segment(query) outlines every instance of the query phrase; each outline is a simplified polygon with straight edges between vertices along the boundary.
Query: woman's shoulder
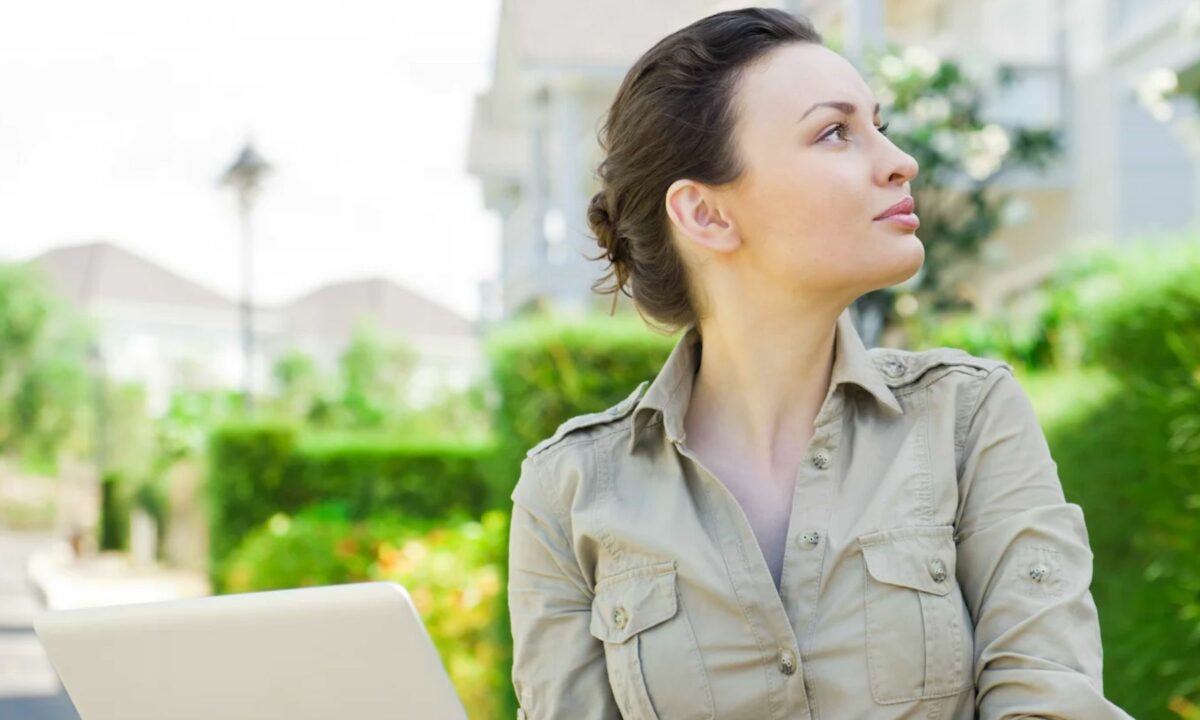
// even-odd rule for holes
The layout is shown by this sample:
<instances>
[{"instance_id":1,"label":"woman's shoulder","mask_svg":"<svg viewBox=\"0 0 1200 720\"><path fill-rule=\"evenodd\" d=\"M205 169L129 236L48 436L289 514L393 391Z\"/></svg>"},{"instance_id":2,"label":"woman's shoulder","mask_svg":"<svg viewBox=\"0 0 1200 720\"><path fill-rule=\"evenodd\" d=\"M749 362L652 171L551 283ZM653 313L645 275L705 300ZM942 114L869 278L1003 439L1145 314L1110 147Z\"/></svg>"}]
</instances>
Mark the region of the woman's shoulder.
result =
<instances>
[{"instance_id":1,"label":"woman's shoulder","mask_svg":"<svg viewBox=\"0 0 1200 720\"><path fill-rule=\"evenodd\" d=\"M527 451L526 458L532 458L545 453L553 448L565 449L576 441L581 440L598 431L602 431L603 427L621 421L632 411L650 383L643 380L628 396L611 406L599 411L576 415L563 421L551 435L541 440Z\"/></svg>"},{"instance_id":2,"label":"woman's shoulder","mask_svg":"<svg viewBox=\"0 0 1200 720\"><path fill-rule=\"evenodd\" d=\"M592 440L615 430L618 423L630 414L650 383L643 382L621 401L603 410L576 415L560 423L554 433L540 441L527 451L522 463L520 476L510 496L514 501L527 507L551 511L566 522L569 508L577 507L581 491L584 498L593 496L596 490L589 479L595 471L596 464L592 446Z\"/></svg>"},{"instance_id":3,"label":"woman's shoulder","mask_svg":"<svg viewBox=\"0 0 1200 720\"><path fill-rule=\"evenodd\" d=\"M867 353L887 384L894 389L921 384L925 381L932 382L944 377L953 376L957 370L957 376L965 375L980 378L989 375L996 369L1004 368L1011 372L1012 366L1004 360L970 353L963 349L949 346L942 346L921 350L910 350L886 347L869 348Z\"/></svg>"}]
</instances>

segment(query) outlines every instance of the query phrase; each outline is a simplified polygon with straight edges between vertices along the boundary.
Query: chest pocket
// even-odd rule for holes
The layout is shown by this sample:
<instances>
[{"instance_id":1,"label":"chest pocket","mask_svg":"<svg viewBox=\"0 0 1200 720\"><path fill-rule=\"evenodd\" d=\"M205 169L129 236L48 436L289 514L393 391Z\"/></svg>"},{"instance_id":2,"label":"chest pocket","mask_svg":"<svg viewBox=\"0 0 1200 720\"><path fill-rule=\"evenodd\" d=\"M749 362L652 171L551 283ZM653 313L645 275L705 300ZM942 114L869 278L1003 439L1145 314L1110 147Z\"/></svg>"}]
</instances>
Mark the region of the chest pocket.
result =
<instances>
[{"instance_id":1,"label":"chest pocket","mask_svg":"<svg viewBox=\"0 0 1200 720\"><path fill-rule=\"evenodd\" d=\"M864 607L868 673L872 695L876 703L885 704L941 697L961 692L973 686L974 634L955 574L957 553L952 525L897 527L858 536L864 564Z\"/></svg>"},{"instance_id":2,"label":"chest pocket","mask_svg":"<svg viewBox=\"0 0 1200 720\"><path fill-rule=\"evenodd\" d=\"M595 587L590 626L591 634L604 642L607 671L617 705L626 720L658 720L662 718L713 718L713 706L711 692L700 657L697 639L678 596L676 561L670 560L634 567L598 580Z\"/></svg>"}]
</instances>

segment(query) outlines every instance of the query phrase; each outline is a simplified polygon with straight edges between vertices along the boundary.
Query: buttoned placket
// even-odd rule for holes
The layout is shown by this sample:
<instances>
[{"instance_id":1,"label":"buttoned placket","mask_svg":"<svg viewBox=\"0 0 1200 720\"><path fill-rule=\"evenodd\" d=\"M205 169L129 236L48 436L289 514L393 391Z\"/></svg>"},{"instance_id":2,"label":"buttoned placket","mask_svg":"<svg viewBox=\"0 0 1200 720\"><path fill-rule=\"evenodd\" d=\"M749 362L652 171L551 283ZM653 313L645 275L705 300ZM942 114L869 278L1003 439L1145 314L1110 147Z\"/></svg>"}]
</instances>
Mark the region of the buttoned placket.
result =
<instances>
[{"instance_id":1,"label":"buttoned placket","mask_svg":"<svg viewBox=\"0 0 1200 720\"><path fill-rule=\"evenodd\" d=\"M765 661L776 669L768 674L768 702L772 718L813 718L810 703L812 695L811 677L805 673L804 648L799 639L808 640L818 599L824 558L825 539L832 511L833 479L832 465L843 419L844 401L841 390L829 394L815 423L815 428L799 464L788 525L780 586L778 591L745 511L729 489L686 447L685 437L669 438L679 453L694 463L723 511L724 526L737 542L720 539L728 568L741 570L742 576L729 578L734 587L751 587L753 592L737 594L743 609L756 625Z\"/></svg>"}]
</instances>

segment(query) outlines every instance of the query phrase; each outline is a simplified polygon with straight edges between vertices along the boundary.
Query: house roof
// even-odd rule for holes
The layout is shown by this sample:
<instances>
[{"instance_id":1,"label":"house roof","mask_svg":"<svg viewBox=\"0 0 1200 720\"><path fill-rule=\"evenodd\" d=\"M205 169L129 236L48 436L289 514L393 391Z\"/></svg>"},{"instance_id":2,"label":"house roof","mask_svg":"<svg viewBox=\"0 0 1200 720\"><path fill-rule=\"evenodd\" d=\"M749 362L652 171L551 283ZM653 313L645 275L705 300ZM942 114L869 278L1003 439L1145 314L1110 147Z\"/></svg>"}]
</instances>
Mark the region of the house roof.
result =
<instances>
[{"instance_id":1,"label":"house roof","mask_svg":"<svg viewBox=\"0 0 1200 720\"><path fill-rule=\"evenodd\" d=\"M334 337L349 336L360 319L369 318L377 329L385 334L462 336L475 334L475 323L446 307L412 292L387 278L378 277L328 284L298 298L280 308L288 332Z\"/></svg>"},{"instance_id":2,"label":"house roof","mask_svg":"<svg viewBox=\"0 0 1200 720\"><path fill-rule=\"evenodd\" d=\"M375 277L327 284L278 307L259 306L259 310L280 316L283 331L340 339L350 337L359 318L369 317L379 331L389 334L462 336L475 334L475 324L469 319L386 278ZM27 261L43 270L55 292L82 306L98 300L119 300L128 302L234 311L238 307L235 301L110 242L100 241L49 250Z\"/></svg>"},{"instance_id":3,"label":"house roof","mask_svg":"<svg viewBox=\"0 0 1200 720\"><path fill-rule=\"evenodd\" d=\"M234 303L220 294L110 242L100 241L84 244L54 248L27 261L42 270L56 290L70 300L82 305L98 299L112 299L223 310L236 308Z\"/></svg>"},{"instance_id":4,"label":"house roof","mask_svg":"<svg viewBox=\"0 0 1200 720\"><path fill-rule=\"evenodd\" d=\"M510 13L512 39L522 62L538 65L591 68L609 66L623 70L662 37L702 17L721 11L745 7L748 3L729 0L608 0L604 2L565 2L561 0L506 0L501 13ZM781 4L768 1L762 5ZM505 18L501 20L502 33Z\"/></svg>"}]
</instances>

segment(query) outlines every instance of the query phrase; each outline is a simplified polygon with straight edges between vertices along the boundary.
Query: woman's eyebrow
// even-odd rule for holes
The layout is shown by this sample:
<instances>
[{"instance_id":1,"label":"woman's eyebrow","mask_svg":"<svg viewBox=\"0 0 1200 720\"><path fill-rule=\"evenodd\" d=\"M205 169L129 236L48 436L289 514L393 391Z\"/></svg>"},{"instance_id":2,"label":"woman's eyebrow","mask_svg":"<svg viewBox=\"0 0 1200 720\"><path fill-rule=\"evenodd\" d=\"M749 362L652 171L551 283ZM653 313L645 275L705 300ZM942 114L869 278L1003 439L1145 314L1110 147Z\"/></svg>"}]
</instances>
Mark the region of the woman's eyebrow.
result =
<instances>
[{"instance_id":1,"label":"woman's eyebrow","mask_svg":"<svg viewBox=\"0 0 1200 720\"><path fill-rule=\"evenodd\" d=\"M800 122L815 110L821 107L831 107L847 115L852 115L857 111L857 107L852 103L841 101L827 101L817 103L812 106L800 117ZM876 103L874 107L874 115L880 114L880 104Z\"/></svg>"}]
</instances>

